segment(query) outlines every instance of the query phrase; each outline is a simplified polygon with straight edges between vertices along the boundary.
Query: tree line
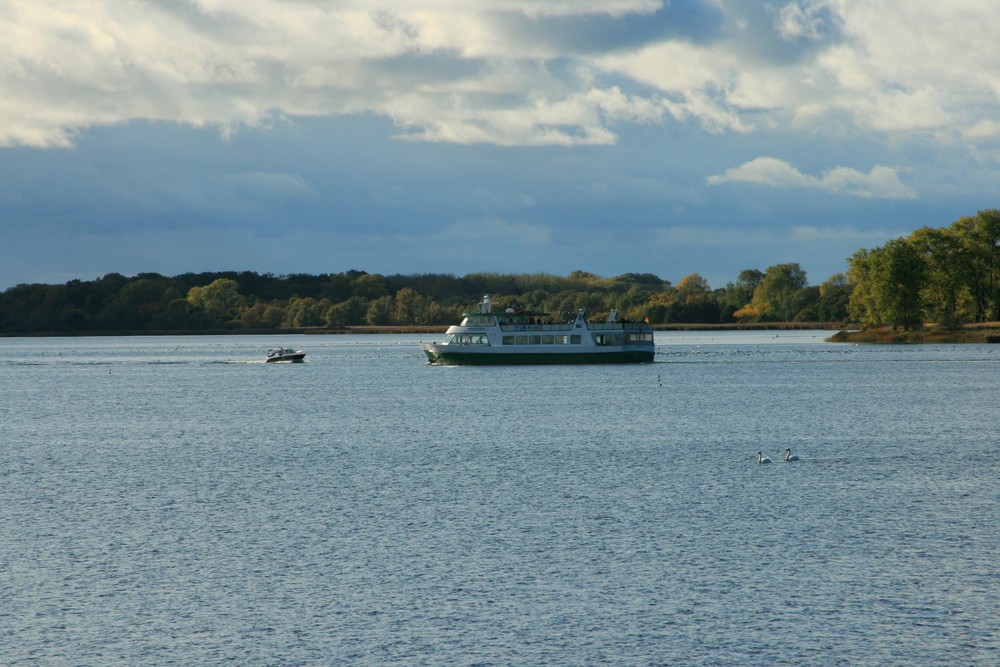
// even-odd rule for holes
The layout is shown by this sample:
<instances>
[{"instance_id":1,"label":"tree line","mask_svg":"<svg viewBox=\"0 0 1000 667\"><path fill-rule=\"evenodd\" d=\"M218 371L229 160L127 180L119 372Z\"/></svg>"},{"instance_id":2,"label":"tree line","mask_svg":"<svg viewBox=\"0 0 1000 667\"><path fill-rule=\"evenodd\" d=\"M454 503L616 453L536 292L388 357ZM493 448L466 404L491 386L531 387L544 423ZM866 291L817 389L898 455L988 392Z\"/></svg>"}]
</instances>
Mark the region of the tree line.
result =
<instances>
[{"instance_id":1,"label":"tree line","mask_svg":"<svg viewBox=\"0 0 1000 667\"><path fill-rule=\"evenodd\" d=\"M249 272L218 272L165 276L149 272L130 277L112 273L92 281L73 280L63 285L22 284L0 293L0 334L57 333L73 334L96 333L243 330L320 327L335 329L367 325L445 325L457 322L463 312L475 309L483 294L491 294L497 307L522 307L570 317L585 308L592 317L603 317L614 307L622 317L659 323L723 323L743 321L840 321L846 317L850 288L842 274L818 286L810 286L799 264L780 264L764 270L742 270L737 281L715 290L699 273L685 276L676 285L653 274L627 273L607 279L581 270L568 275L479 273L459 277L447 274L385 275L355 270L332 274L279 276Z\"/></svg>"},{"instance_id":2,"label":"tree line","mask_svg":"<svg viewBox=\"0 0 1000 667\"><path fill-rule=\"evenodd\" d=\"M873 249L861 249L850 258L847 276L853 288L849 303L849 315L866 328L881 326L903 327L908 330L929 322L944 328L956 328L963 324L1000 321L1000 209L981 210L974 216L964 217L945 228L925 227Z\"/></svg>"},{"instance_id":3,"label":"tree line","mask_svg":"<svg viewBox=\"0 0 1000 667\"><path fill-rule=\"evenodd\" d=\"M849 260L849 270L813 287L799 263L788 263L740 271L737 280L714 290L705 278L694 272L674 284L651 273L627 273L608 278L580 270L567 275L474 273L460 277L448 274L384 275L357 270L327 274L274 275L242 272L189 273L171 277L149 272L130 277L115 273L90 281L72 280L63 285L23 284L0 292L0 334L232 331L319 327L337 329L367 325L447 325L457 321L462 312L474 310L483 294L491 294L497 307L522 307L570 317L582 309L599 318L616 308L622 317L659 323L722 324L744 322L858 322L867 327L886 325L911 327L927 321L951 325L1000 319L1000 210L987 210L940 229L924 228L876 249L860 249Z\"/></svg>"}]
</instances>

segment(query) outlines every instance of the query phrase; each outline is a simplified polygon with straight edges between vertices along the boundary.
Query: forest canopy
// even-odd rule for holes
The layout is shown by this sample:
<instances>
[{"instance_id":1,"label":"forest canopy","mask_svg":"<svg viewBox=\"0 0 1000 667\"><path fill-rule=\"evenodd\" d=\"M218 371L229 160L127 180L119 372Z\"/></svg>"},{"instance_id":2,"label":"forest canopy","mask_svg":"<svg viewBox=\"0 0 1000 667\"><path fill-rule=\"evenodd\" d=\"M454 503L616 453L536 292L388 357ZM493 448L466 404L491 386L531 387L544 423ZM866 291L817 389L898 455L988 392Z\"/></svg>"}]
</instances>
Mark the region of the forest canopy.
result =
<instances>
[{"instance_id":1,"label":"forest canopy","mask_svg":"<svg viewBox=\"0 0 1000 667\"><path fill-rule=\"evenodd\" d=\"M333 274L276 276L251 272L198 273L168 277L151 273L128 277L114 273L89 282L74 280L62 285L19 285L0 294L0 331L5 334L151 332L239 330L270 330L282 328L341 328L369 325L445 325L455 323L464 311L474 310L484 294L491 294L497 306L530 308L556 314L574 315L582 308L595 317L604 317L613 307L624 317L660 323L726 323L742 321L838 321L845 318L850 289L842 274L817 287L810 287L799 264L780 264L763 271L750 269L741 272L737 281L715 290L700 274L688 275L675 284L649 273L627 273L607 279L581 270L562 277L548 274L472 274L460 277L446 274L383 275L356 270Z\"/></svg>"},{"instance_id":2,"label":"forest canopy","mask_svg":"<svg viewBox=\"0 0 1000 667\"><path fill-rule=\"evenodd\" d=\"M880 247L859 250L849 260L848 278L853 287L849 305L850 317L865 327L890 326L910 329L931 321L944 328L953 328L963 324L1000 320L1000 210L983 210L974 216L962 218L946 228L920 228L907 237L893 240Z\"/></svg>"},{"instance_id":3,"label":"forest canopy","mask_svg":"<svg viewBox=\"0 0 1000 667\"><path fill-rule=\"evenodd\" d=\"M876 248L858 250L848 261L848 271L811 286L799 263L786 263L739 272L737 280L715 289L697 272L681 278L676 284L650 273L626 273L608 278L580 270L567 275L476 273L459 277L451 274L385 275L354 270L339 273L275 275L250 272L189 273L171 277L149 272L129 277L114 272L92 281L72 280L63 285L22 284L0 293L0 334L236 331L317 328L339 329L367 325L404 326L453 324L487 293L499 307L524 307L557 315L575 315L581 308L597 318L616 308L622 317L660 324L723 324L745 322L856 322L866 327L891 326L913 327L929 321L950 326L1000 319L1000 210L986 210L941 229L925 228Z\"/></svg>"}]
</instances>

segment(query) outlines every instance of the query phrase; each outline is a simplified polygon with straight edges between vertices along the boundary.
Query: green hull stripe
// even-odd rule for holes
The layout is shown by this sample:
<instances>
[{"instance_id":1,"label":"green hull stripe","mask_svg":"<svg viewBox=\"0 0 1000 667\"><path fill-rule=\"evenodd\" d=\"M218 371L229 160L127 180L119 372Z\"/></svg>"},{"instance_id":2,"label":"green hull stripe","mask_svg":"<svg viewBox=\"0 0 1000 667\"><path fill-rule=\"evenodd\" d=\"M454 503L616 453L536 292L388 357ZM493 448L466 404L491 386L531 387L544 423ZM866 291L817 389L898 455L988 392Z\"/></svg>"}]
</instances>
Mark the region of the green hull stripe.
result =
<instances>
[{"instance_id":1,"label":"green hull stripe","mask_svg":"<svg viewBox=\"0 0 1000 667\"><path fill-rule=\"evenodd\" d=\"M597 364L620 363L648 363L654 360L654 352L634 351L599 353L524 353L491 354L471 353L436 353L424 350L430 362L443 365L502 365L525 364Z\"/></svg>"}]
</instances>

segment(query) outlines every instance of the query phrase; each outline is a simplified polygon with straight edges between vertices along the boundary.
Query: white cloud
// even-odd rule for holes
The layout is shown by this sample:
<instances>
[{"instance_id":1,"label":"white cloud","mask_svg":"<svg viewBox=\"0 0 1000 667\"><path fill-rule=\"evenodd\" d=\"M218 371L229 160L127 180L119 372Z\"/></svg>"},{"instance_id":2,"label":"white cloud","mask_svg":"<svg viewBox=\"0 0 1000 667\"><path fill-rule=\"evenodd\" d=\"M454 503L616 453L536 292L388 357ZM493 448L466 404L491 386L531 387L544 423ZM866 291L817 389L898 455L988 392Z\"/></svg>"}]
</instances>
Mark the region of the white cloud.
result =
<instances>
[{"instance_id":1,"label":"white cloud","mask_svg":"<svg viewBox=\"0 0 1000 667\"><path fill-rule=\"evenodd\" d=\"M887 0L799 0L763 3L690 2L685 14L665 0L429 0L393 4L380 0L342 0L336 3L239 0L127 3L116 0L64 3L43 1L0 4L0 146L70 146L81 129L139 119L218 127L225 133L246 126L265 126L275 117L372 113L393 117L405 139L508 145L600 145L615 142L618 126L633 123L690 122L712 133L749 132L761 127L829 132L950 135L960 141L978 139L985 124L1000 116L1000 45L993 28L1000 22L1000 4L983 0L952 0L940 3ZM656 25L659 29L594 52L566 36L573 26L567 20L607 21L610 29L640 33L639 25ZM700 11L712 20L683 22Z\"/></svg>"},{"instance_id":2,"label":"white cloud","mask_svg":"<svg viewBox=\"0 0 1000 667\"><path fill-rule=\"evenodd\" d=\"M792 2L776 10L775 27L782 38L789 40L801 39L818 40L822 38L824 24L827 20L826 13L830 2Z\"/></svg>"},{"instance_id":3,"label":"white cloud","mask_svg":"<svg viewBox=\"0 0 1000 667\"><path fill-rule=\"evenodd\" d=\"M916 197L916 193L901 182L895 170L877 164L867 174L851 168L837 167L825 172L819 177L804 174L785 161L770 157L760 157L745 163L737 168L727 169L723 174L710 176L707 180L708 185L742 182L774 187L815 189L836 194L841 194L869 199L911 199Z\"/></svg>"},{"instance_id":4,"label":"white cloud","mask_svg":"<svg viewBox=\"0 0 1000 667\"><path fill-rule=\"evenodd\" d=\"M963 138L967 141L974 144L995 144L1000 142L1000 122L991 120L983 120L966 129L963 133Z\"/></svg>"}]
</instances>

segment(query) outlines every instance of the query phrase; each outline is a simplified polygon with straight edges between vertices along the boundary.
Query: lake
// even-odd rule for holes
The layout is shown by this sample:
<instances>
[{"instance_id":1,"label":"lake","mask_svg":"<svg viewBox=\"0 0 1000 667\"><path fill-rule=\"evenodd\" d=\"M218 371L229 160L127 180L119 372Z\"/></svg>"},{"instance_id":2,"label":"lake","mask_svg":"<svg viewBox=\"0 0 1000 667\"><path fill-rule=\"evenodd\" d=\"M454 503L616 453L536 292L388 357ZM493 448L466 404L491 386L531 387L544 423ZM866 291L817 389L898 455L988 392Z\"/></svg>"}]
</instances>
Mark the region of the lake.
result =
<instances>
[{"instance_id":1,"label":"lake","mask_svg":"<svg viewBox=\"0 0 1000 667\"><path fill-rule=\"evenodd\" d=\"M857 346L823 342L828 332L658 332L656 363L627 366L436 367L426 364L416 336L223 336L0 339L0 665L1000 665L1000 345ZM263 364L267 348L283 345L308 351L304 364ZM781 462L787 447L801 460ZM775 463L756 465L759 450Z\"/></svg>"}]
</instances>

